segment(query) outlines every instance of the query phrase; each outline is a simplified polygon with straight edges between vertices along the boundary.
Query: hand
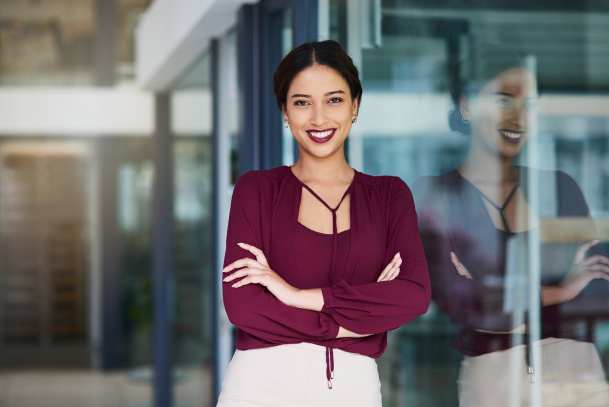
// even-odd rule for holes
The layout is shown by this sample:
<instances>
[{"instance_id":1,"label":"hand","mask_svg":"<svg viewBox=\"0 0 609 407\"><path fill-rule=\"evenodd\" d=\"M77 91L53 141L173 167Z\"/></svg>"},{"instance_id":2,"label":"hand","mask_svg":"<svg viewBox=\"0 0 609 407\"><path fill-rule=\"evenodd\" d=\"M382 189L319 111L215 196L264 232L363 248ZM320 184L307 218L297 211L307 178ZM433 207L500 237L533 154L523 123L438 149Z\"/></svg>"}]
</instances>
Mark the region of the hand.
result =
<instances>
[{"instance_id":1,"label":"hand","mask_svg":"<svg viewBox=\"0 0 609 407\"><path fill-rule=\"evenodd\" d=\"M544 299L544 305L552 305L551 303L565 302L574 299L587 285L591 281L595 279L604 279L609 281L609 260L606 256L596 255L585 258L585 253L593 246L599 243L599 240L593 240L580 246L575 255L572 265L563 279L557 286L559 289L558 297L552 296L552 292L542 291Z\"/></svg>"},{"instance_id":2,"label":"hand","mask_svg":"<svg viewBox=\"0 0 609 407\"><path fill-rule=\"evenodd\" d=\"M399 275L400 271L400 266L402 263L401 254L398 252L391 261L386 267L378 278L376 282L387 281L391 281L395 279Z\"/></svg>"},{"instance_id":3,"label":"hand","mask_svg":"<svg viewBox=\"0 0 609 407\"><path fill-rule=\"evenodd\" d=\"M242 279L234 283L231 287L236 288L245 286L249 284L258 284L267 288L275 297L288 306L294 306L294 301L300 290L290 285L272 270L270 268L263 251L251 245L243 243L237 243L242 248L247 250L255 256L256 260L249 258L244 258L234 262L223 269L223 273L228 273L236 269L240 269L222 280L225 282L230 282L242 277Z\"/></svg>"},{"instance_id":4,"label":"hand","mask_svg":"<svg viewBox=\"0 0 609 407\"><path fill-rule=\"evenodd\" d=\"M453 252L450 253L452 263L456 268L459 274L467 278L467 279L471 279L473 278L470 273L464 265L460 262L458 258Z\"/></svg>"},{"instance_id":5,"label":"hand","mask_svg":"<svg viewBox=\"0 0 609 407\"><path fill-rule=\"evenodd\" d=\"M469 279L473 279L473 278L467 268L460 262L458 258L454 252L450 253L452 263L456 268L459 274ZM475 329L476 331L489 334L522 334L526 333L526 326L527 325L523 324L509 331L492 331L479 329Z\"/></svg>"}]
</instances>

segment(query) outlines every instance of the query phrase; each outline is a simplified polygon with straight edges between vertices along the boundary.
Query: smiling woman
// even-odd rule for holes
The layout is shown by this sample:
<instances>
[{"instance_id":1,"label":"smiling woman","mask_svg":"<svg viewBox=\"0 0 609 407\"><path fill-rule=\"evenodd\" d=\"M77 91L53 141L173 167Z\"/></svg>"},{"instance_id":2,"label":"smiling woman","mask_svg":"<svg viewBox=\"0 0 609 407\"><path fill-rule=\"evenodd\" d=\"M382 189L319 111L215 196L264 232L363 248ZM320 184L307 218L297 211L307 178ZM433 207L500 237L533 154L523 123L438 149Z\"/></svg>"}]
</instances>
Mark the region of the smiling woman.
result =
<instances>
[{"instance_id":1,"label":"smiling woman","mask_svg":"<svg viewBox=\"0 0 609 407\"><path fill-rule=\"evenodd\" d=\"M430 299L429 279L411 193L405 183L397 177L372 177L351 169L344 156L344 143L357 116L362 90L357 70L349 57L336 41L307 43L291 51L280 64L274 76L275 95L285 121L299 146L299 160L292 166L245 173L237 182L233 195L227 237L223 290L225 307L231 322L238 327L236 351L223 384L218 406L316 406L352 406L379 407L381 403L380 384L375 359L382 354L387 344L387 333L426 312Z\"/></svg>"},{"instance_id":2,"label":"smiling woman","mask_svg":"<svg viewBox=\"0 0 609 407\"><path fill-rule=\"evenodd\" d=\"M478 80L455 78L451 87L454 109L450 114L451 128L470 136L469 150L462 164L446 174L419 178L414 188L420 215L420 225L429 264L435 304L452 319L451 345L463 355L458 381L459 405L465 407L531 405L533 397L545 406L609 406L609 392L600 358L592 342L595 319L606 320L609 314L609 261L591 221L588 206L578 185L566 173L516 165L524 143L533 136L537 123L537 80L521 58L502 49L494 49L504 57L494 70L483 71ZM565 243L543 242L538 251L533 247L539 234L544 234L540 208L552 208L558 217L582 219L587 233ZM481 52L477 61L482 67L490 55ZM570 231L554 230L555 235L565 234Z\"/></svg>"}]
</instances>

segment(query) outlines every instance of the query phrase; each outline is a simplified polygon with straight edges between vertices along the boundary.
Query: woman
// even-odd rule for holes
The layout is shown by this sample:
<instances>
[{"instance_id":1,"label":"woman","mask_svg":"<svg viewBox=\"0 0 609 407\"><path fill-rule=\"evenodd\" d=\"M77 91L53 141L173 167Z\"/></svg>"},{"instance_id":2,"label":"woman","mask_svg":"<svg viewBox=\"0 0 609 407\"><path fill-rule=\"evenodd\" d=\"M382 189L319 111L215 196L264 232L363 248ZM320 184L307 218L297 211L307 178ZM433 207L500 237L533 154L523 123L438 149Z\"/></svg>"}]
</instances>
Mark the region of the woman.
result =
<instances>
[{"instance_id":1,"label":"woman","mask_svg":"<svg viewBox=\"0 0 609 407\"><path fill-rule=\"evenodd\" d=\"M602 366L592 342L594 322L609 319L608 259L604 256L583 196L577 184L564 172L535 170L515 164L522 147L536 127L538 98L536 78L525 66L521 57L504 49L494 49L478 56L476 77L455 78L450 88L455 108L450 117L451 128L471 137L469 149L463 164L442 176L420 178L413 188L419 211L419 223L428 260L434 301L453 321L451 339L453 347L464 354L458 384L460 406L528 406L536 400L543 400L543 406L609 406L609 395ZM551 227L552 223L542 222L541 218L577 217L580 227L577 232L565 227ZM529 260L533 258L531 248L537 247L536 236L541 236L539 256L540 275L536 276ZM539 320L536 315L530 301L540 305ZM537 327L540 340L531 344ZM573 236L579 234L579 243Z\"/></svg>"},{"instance_id":2,"label":"woman","mask_svg":"<svg viewBox=\"0 0 609 407\"><path fill-rule=\"evenodd\" d=\"M233 192L227 238L223 291L225 307L230 320L237 328L236 351L224 381L218 406L359 406L372 407L381 405L380 384L375 360L385 349L387 332L426 312L430 299L429 279L411 194L404 182L395 177L371 177L349 167L344 154L344 143L357 116L362 90L356 66L336 41L306 43L291 51L280 64L274 76L274 89L278 105L299 147L299 159L293 166L245 173L238 181Z\"/></svg>"}]
</instances>

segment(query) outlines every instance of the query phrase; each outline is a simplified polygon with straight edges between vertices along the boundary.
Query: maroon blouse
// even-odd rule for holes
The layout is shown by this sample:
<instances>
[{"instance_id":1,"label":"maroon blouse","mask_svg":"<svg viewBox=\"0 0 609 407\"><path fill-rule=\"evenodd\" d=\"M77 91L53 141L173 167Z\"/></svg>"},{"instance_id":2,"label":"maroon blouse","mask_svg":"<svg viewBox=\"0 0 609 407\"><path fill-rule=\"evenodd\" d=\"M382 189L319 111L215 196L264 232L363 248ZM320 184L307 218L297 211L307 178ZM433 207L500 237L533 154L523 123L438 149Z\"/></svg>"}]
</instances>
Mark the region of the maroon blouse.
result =
<instances>
[{"instance_id":1,"label":"maroon blouse","mask_svg":"<svg viewBox=\"0 0 609 407\"><path fill-rule=\"evenodd\" d=\"M323 234L307 228L297 221L303 187L309 188L296 177L288 166L268 170L248 172L239 179L234 189L230 212L224 267L241 258L254 256L236 244L241 242L251 244L264 252L271 268L291 285L300 289L321 288L325 304L321 312L286 306L261 285L252 284L239 288L231 288L232 282L223 284L224 304L230 321L238 327L236 347L241 350L269 347L284 344L306 342L377 358L386 349L386 332L397 328L427 311L431 295L428 271L417 223L415 208L410 190L400 178L387 176L374 177L355 171L354 179L344 195L350 195L350 230L337 233L335 215L332 234ZM398 251L403 259L399 276L391 282L376 282L379 275ZM359 334L373 334L363 338L336 338L340 326Z\"/></svg>"}]
</instances>

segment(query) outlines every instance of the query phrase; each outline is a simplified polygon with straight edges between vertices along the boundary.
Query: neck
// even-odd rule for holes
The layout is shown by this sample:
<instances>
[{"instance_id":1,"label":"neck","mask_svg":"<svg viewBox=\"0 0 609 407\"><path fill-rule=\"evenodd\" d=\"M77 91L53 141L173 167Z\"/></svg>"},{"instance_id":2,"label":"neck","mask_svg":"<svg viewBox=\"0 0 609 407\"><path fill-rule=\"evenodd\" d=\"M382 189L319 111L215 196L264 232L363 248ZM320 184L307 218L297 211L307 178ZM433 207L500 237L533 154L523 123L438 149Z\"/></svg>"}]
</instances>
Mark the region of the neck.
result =
<instances>
[{"instance_id":1,"label":"neck","mask_svg":"<svg viewBox=\"0 0 609 407\"><path fill-rule=\"evenodd\" d=\"M457 169L459 173L471 182L475 182L493 184L497 184L517 181L517 173L516 168L513 164L513 157L504 157L492 154L480 146L472 144L464 161Z\"/></svg>"},{"instance_id":2,"label":"neck","mask_svg":"<svg viewBox=\"0 0 609 407\"><path fill-rule=\"evenodd\" d=\"M337 154L332 157L326 157L320 158L304 154L301 149L297 162L292 166L292 170L299 179L304 182L332 183L341 182L351 182L355 171L348 164L343 154Z\"/></svg>"}]
</instances>

